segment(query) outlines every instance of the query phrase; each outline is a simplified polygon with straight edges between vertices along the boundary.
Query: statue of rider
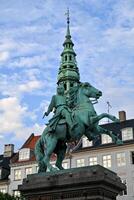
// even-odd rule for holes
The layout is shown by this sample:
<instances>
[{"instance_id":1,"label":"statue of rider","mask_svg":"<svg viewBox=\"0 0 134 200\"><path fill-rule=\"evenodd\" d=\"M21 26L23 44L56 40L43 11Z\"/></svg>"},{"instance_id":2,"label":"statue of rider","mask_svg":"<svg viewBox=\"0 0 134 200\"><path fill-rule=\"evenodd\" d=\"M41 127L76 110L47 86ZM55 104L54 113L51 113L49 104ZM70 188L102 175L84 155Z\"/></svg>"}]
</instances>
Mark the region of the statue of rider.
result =
<instances>
[{"instance_id":1,"label":"statue of rider","mask_svg":"<svg viewBox=\"0 0 134 200\"><path fill-rule=\"evenodd\" d=\"M58 87L57 85L57 94L52 96L52 97L49 107L48 105L48 109L47 112L45 112L43 117L44 119L44 116L48 116L50 112L54 111L54 115L49 121L49 125L48 123L49 129L50 133L51 132L55 131L57 125L60 119L61 119L65 118L66 122L69 127L70 131L72 131L75 125L75 123L73 121L71 114L71 110L68 106L67 103L67 99L64 95L64 89L63 85L59 85Z\"/></svg>"}]
</instances>

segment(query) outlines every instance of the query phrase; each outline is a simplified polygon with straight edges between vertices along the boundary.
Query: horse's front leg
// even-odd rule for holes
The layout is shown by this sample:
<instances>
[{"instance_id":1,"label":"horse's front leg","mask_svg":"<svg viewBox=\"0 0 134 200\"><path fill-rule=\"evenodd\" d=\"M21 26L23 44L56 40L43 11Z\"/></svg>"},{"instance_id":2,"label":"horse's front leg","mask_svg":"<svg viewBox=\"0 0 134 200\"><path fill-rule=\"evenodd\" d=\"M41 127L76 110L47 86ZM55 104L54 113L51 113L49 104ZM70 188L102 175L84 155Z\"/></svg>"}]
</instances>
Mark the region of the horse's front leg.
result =
<instances>
[{"instance_id":1,"label":"horse's front leg","mask_svg":"<svg viewBox=\"0 0 134 200\"><path fill-rule=\"evenodd\" d=\"M117 135L113 133L113 132L101 127L98 125L96 128L96 130L100 135L104 134L109 135L112 139L113 142L119 145L119 144L123 144L122 140L121 140L116 136Z\"/></svg>"},{"instance_id":2,"label":"horse's front leg","mask_svg":"<svg viewBox=\"0 0 134 200\"><path fill-rule=\"evenodd\" d=\"M57 171L57 168L54 168L50 163L50 158L52 154L53 153L55 148L57 144L57 139L55 135L49 135L47 139L46 138L47 144L44 160L43 158L43 160L45 164L49 170L50 171Z\"/></svg>"},{"instance_id":3,"label":"horse's front leg","mask_svg":"<svg viewBox=\"0 0 134 200\"><path fill-rule=\"evenodd\" d=\"M103 113L97 116L91 116L90 119L91 124L93 124L100 121L102 119L106 117L106 118L110 119L114 122L119 122L119 119L112 115L105 113Z\"/></svg>"}]
</instances>

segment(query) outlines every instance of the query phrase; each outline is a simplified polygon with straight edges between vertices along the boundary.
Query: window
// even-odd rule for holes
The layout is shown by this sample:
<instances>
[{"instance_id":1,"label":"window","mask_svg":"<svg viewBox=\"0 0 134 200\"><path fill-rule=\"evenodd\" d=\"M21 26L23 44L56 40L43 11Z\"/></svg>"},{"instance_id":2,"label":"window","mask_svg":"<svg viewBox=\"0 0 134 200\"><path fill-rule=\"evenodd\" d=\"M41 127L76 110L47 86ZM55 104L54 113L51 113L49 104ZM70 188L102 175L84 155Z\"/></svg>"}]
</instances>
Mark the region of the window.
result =
<instances>
[{"instance_id":1,"label":"window","mask_svg":"<svg viewBox=\"0 0 134 200\"><path fill-rule=\"evenodd\" d=\"M21 169L17 169L15 170L14 171L14 180L21 180L22 176L21 171Z\"/></svg>"},{"instance_id":2,"label":"window","mask_svg":"<svg viewBox=\"0 0 134 200\"><path fill-rule=\"evenodd\" d=\"M70 54L69 58L70 62L72 60L72 56Z\"/></svg>"},{"instance_id":3,"label":"window","mask_svg":"<svg viewBox=\"0 0 134 200\"><path fill-rule=\"evenodd\" d=\"M112 143L112 138L108 135L104 134L103 133L101 137L102 141L102 144Z\"/></svg>"},{"instance_id":4,"label":"window","mask_svg":"<svg viewBox=\"0 0 134 200\"><path fill-rule=\"evenodd\" d=\"M70 68L73 68L75 66L71 65L70 64Z\"/></svg>"},{"instance_id":5,"label":"window","mask_svg":"<svg viewBox=\"0 0 134 200\"><path fill-rule=\"evenodd\" d=\"M96 156L94 157L90 157L89 160L89 166L95 165L99 162L97 162L97 157Z\"/></svg>"},{"instance_id":6,"label":"window","mask_svg":"<svg viewBox=\"0 0 134 200\"><path fill-rule=\"evenodd\" d=\"M122 129L122 139L123 141L128 140L134 139L133 138L133 128L131 127L127 128Z\"/></svg>"},{"instance_id":7,"label":"window","mask_svg":"<svg viewBox=\"0 0 134 200\"><path fill-rule=\"evenodd\" d=\"M16 190L14 190L14 197L20 197L20 191Z\"/></svg>"},{"instance_id":8,"label":"window","mask_svg":"<svg viewBox=\"0 0 134 200\"><path fill-rule=\"evenodd\" d=\"M30 157L30 149L28 148L23 148L25 149L21 149L19 152L19 160L28 160Z\"/></svg>"},{"instance_id":9,"label":"window","mask_svg":"<svg viewBox=\"0 0 134 200\"><path fill-rule=\"evenodd\" d=\"M111 155L106 155L104 156L103 157L103 166L107 168L110 168L111 166Z\"/></svg>"},{"instance_id":10,"label":"window","mask_svg":"<svg viewBox=\"0 0 134 200\"><path fill-rule=\"evenodd\" d=\"M1 188L0 191L1 193L5 194L6 192L6 188Z\"/></svg>"},{"instance_id":11,"label":"window","mask_svg":"<svg viewBox=\"0 0 134 200\"><path fill-rule=\"evenodd\" d=\"M65 61L67 61L67 54L65 57Z\"/></svg>"},{"instance_id":12,"label":"window","mask_svg":"<svg viewBox=\"0 0 134 200\"><path fill-rule=\"evenodd\" d=\"M121 153L117 153L117 166L119 167L127 165L126 164L126 160L125 153L123 152Z\"/></svg>"},{"instance_id":13,"label":"window","mask_svg":"<svg viewBox=\"0 0 134 200\"><path fill-rule=\"evenodd\" d=\"M36 172L38 172L39 168L39 166L36 166Z\"/></svg>"},{"instance_id":14,"label":"window","mask_svg":"<svg viewBox=\"0 0 134 200\"><path fill-rule=\"evenodd\" d=\"M81 167L85 166L85 159L77 159L76 161L76 165L77 167Z\"/></svg>"},{"instance_id":15,"label":"window","mask_svg":"<svg viewBox=\"0 0 134 200\"><path fill-rule=\"evenodd\" d=\"M2 169L0 169L0 180L2 177L1 178L2 173Z\"/></svg>"},{"instance_id":16,"label":"window","mask_svg":"<svg viewBox=\"0 0 134 200\"><path fill-rule=\"evenodd\" d=\"M73 83L70 83L70 87L73 87Z\"/></svg>"},{"instance_id":17,"label":"window","mask_svg":"<svg viewBox=\"0 0 134 200\"><path fill-rule=\"evenodd\" d=\"M134 164L134 151L132 152L131 153L131 164Z\"/></svg>"},{"instance_id":18,"label":"window","mask_svg":"<svg viewBox=\"0 0 134 200\"><path fill-rule=\"evenodd\" d=\"M68 169L69 167L68 168L68 163L66 162L65 161L62 165L64 169Z\"/></svg>"},{"instance_id":19,"label":"window","mask_svg":"<svg viewBox=\"0 0 134 200\"><path fill-rule=\"evenodd\" d=\"M82 140L82 147L89 147L93 145L93 142L88 140L88 138L87 137L83 137Z\"/></svg>"},{"instance_id":20,"label":"window","mask_svg":"<svg viewBox=\"0 0 134 200\"><path fill-rule=\"evenodd\" d=\"M126 180L122 180L122 183L126 185L126 189L124 190L123 190L121 195L127 195L127 185Z\"/></svg>"},{"instance_id":21,"label":"window","mask_svg":"<svg viewBox=\"0 0 134 200\"><path fill-rule=\"evenodd\" d=\"M26 175L31 174L32 174L32 167L27 168L25 169L25 173Z\"/></svg>"},{"instance_id":22,"label":"window","mask_svg":"<svg viewBox=\"0 0 134 200\"><path fill-rule=\"evenodd\" d=\"M67 85L65 83L64 85L64 89L66 90L67 89Z\"/></svg>"}]
</instances>

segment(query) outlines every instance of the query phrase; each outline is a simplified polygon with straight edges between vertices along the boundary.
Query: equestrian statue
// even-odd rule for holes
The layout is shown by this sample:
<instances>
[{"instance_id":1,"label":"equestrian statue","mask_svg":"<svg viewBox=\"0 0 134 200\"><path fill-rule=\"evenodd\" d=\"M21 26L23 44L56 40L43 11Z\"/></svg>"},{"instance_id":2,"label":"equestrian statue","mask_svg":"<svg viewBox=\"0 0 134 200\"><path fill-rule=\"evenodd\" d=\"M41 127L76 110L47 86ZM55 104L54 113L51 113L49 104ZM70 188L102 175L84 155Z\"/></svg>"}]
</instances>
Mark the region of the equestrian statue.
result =
<instances>
[{"instance_id":1,"label":"equestrian statue","mask_svg":"<svg viewBox=\"0 0 134 200\"><path fill-rule=\"evenodd\" d=\"M65 92L63 85L59 85L57 88L57 94L53 96L50 104L47 111L43 117L48 116L50 112L54 112L53 117L49 121L41 136L38 140L35 147L35 152L36 158L38 162L39 168L38 172L44 172L48 169L50 171L55 171L63 169L62 165L62 161L64 160L66 154L67 144L71 142L79 141L83 135L87 137L90 142L95 139L102 134L106 134L110 136L113 142L117 144L122 144L122 142L115 133L104 128L99 125L99 121L105 117L112 120L114 122L120 122L115 116L105 113L98 115L97 114L94 108L94 104L92 100L93 98L97 101L102 95L102 92L97 89L87 82L84 83L80 83L76 86L72 87L69 91ZM57 156L55 167L51 166L50 160L51 156L54 152Z\"/></svg>"}]
</instances>

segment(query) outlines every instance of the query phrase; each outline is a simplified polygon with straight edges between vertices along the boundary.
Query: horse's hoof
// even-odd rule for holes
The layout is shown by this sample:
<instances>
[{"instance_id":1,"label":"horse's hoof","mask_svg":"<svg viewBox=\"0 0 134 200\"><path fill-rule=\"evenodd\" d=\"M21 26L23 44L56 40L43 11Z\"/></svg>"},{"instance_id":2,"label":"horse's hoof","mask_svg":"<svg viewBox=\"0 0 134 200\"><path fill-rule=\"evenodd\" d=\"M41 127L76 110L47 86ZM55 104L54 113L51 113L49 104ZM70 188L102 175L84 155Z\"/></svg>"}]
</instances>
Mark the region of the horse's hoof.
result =
<instances>
[{"instance_id":1,"label":"horse's hoof","mask_svg":"<svg viewBox=\"0 0 134 200\"><path fill-rule=\"evenodd\" d=\"M120 122L120 120L114 116L113 115L114 122Z\"/></svg>"},{"instance_id":2,"label":"horse's hoof","mask_svg":"<svg viewBox=\"0 0 134 200\"><path fill-rule=\"evenodd\" d=\"M116 144L121 145L119 144L123 144L123 141L121 140L117 140Z\"/></svg>"},{"instance_id":3,"label":"horse's hoof","mask_svg":"<svg viewBox=\"0 0 134 200\"><path fill-rule=\"evenodd\" d=\"M63 170L65 169L61 166L57 166L56 164L56 166L59 170Z\"/></svg>"},{"instance_id":4,"label":"horse's hoof","mask_svg":"<svg viewBox=\"0 0 134 200\"><path fill-rule=\"evenodd\" d=\"M119 123L120 121L120 120L116 118L116 122Z\"/></svg>"},{"instance_id":5,"label":"horse's hoof","mask_svg":"<svg viewBox=\"0 0 134 200\"><path fill-rule=\"evenodd\" d=\"M53 167L49 170L52 172L54 172L58 171L58 169Z\"/></svg>"},{"instance_id":6,"label":"horse's hoof","mask_svg":"<svg viewBox=\"0 0 134 200\"><path fill-rule=\"evenodd\" d=\"M59 170L64 170L64 168L63 167L59 167Z\"/></svg>"}]
</instances>

